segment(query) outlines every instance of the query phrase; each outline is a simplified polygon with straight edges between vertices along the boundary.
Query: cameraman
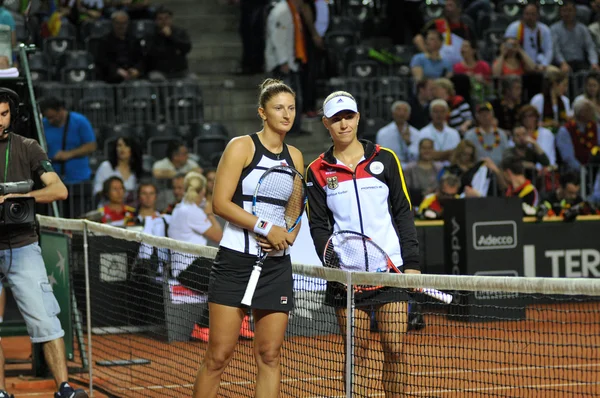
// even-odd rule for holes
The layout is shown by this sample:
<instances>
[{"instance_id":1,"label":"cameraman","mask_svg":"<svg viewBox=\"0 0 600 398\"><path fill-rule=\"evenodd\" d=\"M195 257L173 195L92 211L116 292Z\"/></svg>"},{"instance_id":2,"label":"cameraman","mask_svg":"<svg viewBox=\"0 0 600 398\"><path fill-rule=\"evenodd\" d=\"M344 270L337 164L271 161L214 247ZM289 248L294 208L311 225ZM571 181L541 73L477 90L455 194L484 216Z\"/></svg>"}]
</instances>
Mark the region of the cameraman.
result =
<instances>
[{"instance_id":1,"label":"cameraman","mask_svg":"<svg viewBox=\"0 0 600 398\"><path fill-rule=\"evenodd\" d=\"M53 375L59 390L54 397L84 398L89 396L83 389L74 390L67 382L68 376L63 338L64 333L57 315L60 309L52 291L52 287L48 280L45 266L38 243L38 236L34 224L0 226L0 271L6 276L33 343L43 343L44 356ZM0 87L0 182L17 182L29 179L41 181L45 187L25 194L8 194L0 197L0 203L4 203L8 198L31 197L38 203L50 203L56 200L65 200L68 195L67 189L53 169L45 152L35 140L26 138L12 131L12 122L17 119L19 97L15 92ZM0 397L13 397L5 391L4 362L4 354L0 347Z\"/></svg>"}]
</instances>

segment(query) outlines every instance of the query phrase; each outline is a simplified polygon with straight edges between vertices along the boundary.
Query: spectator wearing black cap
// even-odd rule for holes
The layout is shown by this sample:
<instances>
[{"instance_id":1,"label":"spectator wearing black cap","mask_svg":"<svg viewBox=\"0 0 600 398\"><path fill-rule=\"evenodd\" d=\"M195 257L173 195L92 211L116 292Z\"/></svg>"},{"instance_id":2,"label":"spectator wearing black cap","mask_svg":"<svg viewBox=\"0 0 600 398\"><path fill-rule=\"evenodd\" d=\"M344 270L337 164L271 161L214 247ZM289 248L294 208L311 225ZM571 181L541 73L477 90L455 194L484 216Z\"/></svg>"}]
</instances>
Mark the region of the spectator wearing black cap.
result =
<instances>
[{"instance_id":1,"label":"spectator wearing black cap","mask_svg":"<svg viewBox=\"0 0 600 398\"><path fill-rule=\"evenodd\" d=\"M508 139L506 133L494 125L494 113L492 105L488 102L484 102L476 105L476 113L477 127L473 128L466 132L464 139L472 142L476 149L477 155L477 159L481 160L489 157L496 165L500 164L504 152L508 147Z\"/></svg>"},{"instance_id":2,"label":"spectator wearing black cap","mask_svg":"<svg viewBox=\"0 0 600 398\"><path fill-rule=\"evenodd\" d=\"M190 73L188 67L187 55L191 49L191 42L187 31L181 28L174 26L172 22L173 16L172 11L164 7L160 7L155 14L155 30L146 39L147 52L146 61L149 79L155 81L162 81L170 79L192 78L196 76Z\"/></svg>"}]
</instances>

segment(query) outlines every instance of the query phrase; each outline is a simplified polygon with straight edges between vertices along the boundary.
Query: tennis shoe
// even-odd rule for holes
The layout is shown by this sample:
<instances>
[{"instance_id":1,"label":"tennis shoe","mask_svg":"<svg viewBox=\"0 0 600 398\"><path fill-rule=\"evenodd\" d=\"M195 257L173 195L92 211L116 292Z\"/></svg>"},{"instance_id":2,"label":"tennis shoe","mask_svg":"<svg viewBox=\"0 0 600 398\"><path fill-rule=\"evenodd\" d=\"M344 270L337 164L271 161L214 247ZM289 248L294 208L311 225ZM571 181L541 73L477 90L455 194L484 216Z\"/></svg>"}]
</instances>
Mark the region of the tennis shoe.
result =
<instances>
[{"instance_id":1,"label":"tennis shoe","mask_svg":"<svg viewBox=\"0 0 600 398\"><path fill-rule=\"evenodd\" d=\"M89 398L89 397L86 391L82 389L75 389L70 386L68 382L63 382L60 386L59 391L54 394L54 398Z\"/></svg>"},{"instance_id":2,"label":"tennis shoe","mask_svg":"<svg viewBox=\"0 0 600 398\"><path fill-rule=\"evenodd\" d=\"M254 333L251 329L251 325L250 322L249 317L247 314L243 319L240 331L240 338L250 340L254 338Z\"/></svg>"},{"instance_id":3,"label":"tennis shoe","mask_svg":"<svg viewBox=\"0 0 600 398\"><path fill-rule=\"evenodd\" d=\"M195 340L199 340L204 342L208 342L209 340L209 328L205 327L202 327L197 324L195 324L193 330L191 334L191 338Z\"/></svg>"},{"instance_id":4,"label":"tennis shoe","mask_svg":"<svg viewBox=\"0 0 600 398\"><path fill-rule=\"evenodd\" d=\"M0 390L0 398L14 398L14 395L10 394L3 390Z\"/></svg>"}]
</instances>

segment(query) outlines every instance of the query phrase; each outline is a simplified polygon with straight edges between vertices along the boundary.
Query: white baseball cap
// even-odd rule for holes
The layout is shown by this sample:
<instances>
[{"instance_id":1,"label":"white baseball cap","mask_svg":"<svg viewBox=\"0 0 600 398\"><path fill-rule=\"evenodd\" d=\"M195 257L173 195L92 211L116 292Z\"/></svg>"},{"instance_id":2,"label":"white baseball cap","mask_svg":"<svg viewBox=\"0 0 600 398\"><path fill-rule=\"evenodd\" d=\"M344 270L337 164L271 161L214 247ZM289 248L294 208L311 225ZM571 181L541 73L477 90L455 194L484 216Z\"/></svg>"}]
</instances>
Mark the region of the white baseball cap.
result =
<instances>
[{"instance_id":1,"label":"white baseball cap","mask_svg":"<svg viewBox=\"0 0 600 398\"><path fill-rule=\"evenodd\" d=\"M331 99L325 104L324 109L324 114L328 119L337 113L344 110L348 110L354 112L358 112L356 102L351 98L347 96L340 95Z\"/></svg>"}]
</instances>

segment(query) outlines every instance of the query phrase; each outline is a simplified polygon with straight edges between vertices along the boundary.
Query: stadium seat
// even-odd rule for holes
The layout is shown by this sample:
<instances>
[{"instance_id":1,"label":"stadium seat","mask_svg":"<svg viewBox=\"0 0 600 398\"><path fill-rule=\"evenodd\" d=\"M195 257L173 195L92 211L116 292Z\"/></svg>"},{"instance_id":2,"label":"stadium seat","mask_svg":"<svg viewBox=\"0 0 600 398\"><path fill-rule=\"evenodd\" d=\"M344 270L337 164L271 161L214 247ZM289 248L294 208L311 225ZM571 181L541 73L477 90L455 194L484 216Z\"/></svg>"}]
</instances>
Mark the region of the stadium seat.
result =
<instances>
[{"instance_id":1,"label":"stadium seat","mask_svg":"<svg viewBox=\"0 0 600 398\"><path fill-rule=\"evenodd\" d=\"M505 31L506 29L515 18L502 13L492 13L490 14L480 13L477 20L477 31L479 36L482 37L488 29Z\"/></svg>"},{"instance_id":2,"label":"stadium seat","mask_svg":"<svg viewBox=\"0 0 600 398\"><path fill-rule=\"evenodd\" d=\"M76 28L71 24L63 21L60 30L56 36L43 39L43 50L55 64L64 53L70 50L74 50L76 46L76 34L77 36Z\"/></svg>"},{"instance_id":3,"label":"stadium seat","mask_svg":"<svg viewBox=\"0 0 600 398\"><path fill-rule=\"evenodd\" d=\"M225 126L220 123L200 123L191 125L191 131L194 138L199 137L210 137L219 136L228 139L229 134Z\"/></svg>"},{"instance_id":4,"label":"stadium seat","mask_svg":"<svg viewBox=\"0 0 600 398\"><path fill-rule=\"evenodd\" d=\"M335 15L331 17L327 32L327 33L348 32L356 32L360 31L360 25L359 21L355 18L348 16Z\"/></svg>"},{"instance_id":5,"label":"stadium seat","mask_svg":"<svg viewBox=\"0 0 600 398\"><path fill-rule=\"evenodd\" d=\"M562 0L547 0L540 4L540 9L539 13L540 17L540 21L548 25L549 26L561 19L560 18L560 7L562 4Z\"/></svg>"},{"instance_id":6,"label":"stadium seat","mask_svg":"<svg viewBox=\"0 0 600 398\"><path fill-rule=\"evenodd\" d=\"M169 137L177 137L179 140L178 133L178 129L174 125L161 123L162 124L148 123L144 126L144 140L148 140L152 138L159 138L168 136Z\"/></svg>"},{"instance_id":7,"label":"stadium seat","mask_svg":"<svg viewBox=\"0 0 600 398\"><path fill-rule=\"evenodd\" d=\"M157 96L156 87L147 81L141 80L121 83L118 90L118 99L120 102L120 107L124 113L123 116L123 121L135 124L145 123L152 119L153 115L156 113L154 107Z\"/></svg>"},{"instance_id":8,"label":"stadium seat","mask_svg":"<svg viewBox=\"0 0 600 398\"><path fill-rule=\"evenodd\" d=\"M94 80L95 76L95 61L92 54L84 50L76 50L74 51L70 51L63 53L59 60L59 68L61 76L63 82L68 83L79 83L86 81Z\"/></svg>"},{"instance_id":9,"label":"stadium seat","mask_svg":"<svg viewBox=\"0 0 600 398\"><path fill-rule=\"evenodd\" d=\"M102 37L106 35L112 31L112 21L109 19L100 19L95 21L82 24L81 29L81 38L84 42L87 38L94 37Z\"/></svg>"},{"instance_id":10,"label":"stadium seat","mask_svg":"<svg viewBox=\"0 0 600 398\"><path fill-rule=\"evenodd\" d=\"M155 159L151 156L147 154L143 154L142 157L142 165L143 173L148 176L152 176L152 167L155 161Z\"/></svg>"},{"instance_id":11,"label":"stadium seat","mask_svg":"<svg viewBox=\"0 0 600 398\"><path fill-rule=\"evenodd\" d=\"M584 5L577 5L577 21L587 26L592 22L592 9Z\"/></svg>"},{"instance_id":12,"label":"stadium seat","mask_svg":"<svg viewBox=\"0 0 600 398\"><path fill-rule=\"evenodd\" d=\"M340 55L349 47L355 45L357 40L354 34L349 32L345 33L339 32L341 33L328 33L325 37L325 43L330 63L334 66L336 74L343 73L344 70L343 59Z\"/></svg>"},{"instance_id":13,"label":"stadium seat","mask_svg":"<svg viewBox=\"0 0 600 398\"><path fill-rule=\"evenodd\" d=\"M381 66L378 62L370 58L369 55L370 47L359 45L347 48L344 54L344 62L347 67L346 73L348 77L369 78L379 76Z\"/></svg>"},{"instance_id":14,"label":"stadium seat","mask_svg":"<svg viewBox=\"0 0 600 398\"><path fill-rule=\"evenodd\" d=\"M412 84L412 80L408 77L398 77L392 76L390 77L381 77L375 80L373 83L374 86L371 91L372 94L381 94L385 93L394 96L398 99L404 98L408 98L410 94L410 89Z\"/></svg>"},{"instance_id":15,"label":"stadium seat","mask_svg":"<svg viewBox=\"0 0 600 398\"><path fill-rule=\"evenodd\" d=\"M376 118L368 118L365 120L361 120L361 123L359 125L358 134L359 138L366 139L370 141L375 142L375 138L378 131L383 127L391 121L381 118L374 117Z\"/></svg>"},{"instance_id":16,"label":"stadium seat","mask_svg":"<svg viewBox=\"0 0 600 398\"><path fill-rule=\"evenodd\" d=\"M196 82L188 80L177 80L170 83L167 105L172 116L174 123L178 125L201 121L203 117L203 110L202 91L200 85Z\"/></svg>"},{"instance_id":17,"label":"stadium seat","mask_svg":"<svg viewBox=\"0 0 600 398\"><path fill-rule=\"evenodd\" d=\"M500 46L504 40L505 29L489 29L484 32L485 51L482 55L483 58L489 61L493 61L498 53Z\"/></svg>"},{"instance_id":18,"label":"stadium seat","mask_svg":"<svg viewBox=\"0 0 600 398\"><path fill-rule=\"evenodd\" d=\"M443 2L439 1L423 1L421 4L421 10L423 17L426 22L434 19L441 18L443 13Z\"/></svg>"},{"instance_id":19,"label":"stadium seat","mask_svg":"<svg viewBox=\"0 0 600 398\"><path fill-rule=\"evenodd\" d=\"M222 153L225 149L229 139L220 135L213 135L211 136L199 136L194 139L194 153L198 154L202 159L209 160L213 165L213 161L216 155Z\"/></svg>"},{"instance_id":20,"label":"stadium seat","mask_svg":"<svg viewBox=\"0 0 600 398\"><path fill-rule=\"evenodd\" d=\"M40 51L36 51L28 55L29 68L31 73L31 77L34 82L38 82L50 80L52 75L51 70L50 60L46 54Z\"/></svg>"},{"instance_id":21,"label":"stadium seat","mask_svg":"<svg viewBox=\"0 0 600 398\"><path fill-rule=\"evenodd\" d=\"M166 157L167 151L168 146L170 142L175 140L179 140L179 137L174 135L171 136L164 135L152 137L147 140L146 153L155 159L161 159Z\"/></svg>"},{"instance_id":22,"label":"stadium seat","mask_svg":"<svg viewBox=\"0 0 600 398\"><path fill-rule=\"evenodd\" d=\"M113 124L115 121L115 108L114 93L111 86L103 82L93 81L87 81L82 83L81 90L81 98L79 102L79 107L82 113L88 117L93 126L99 126L107 124Z\"/></svg>"},{"instance_id":23,"label":"stadium seat","mask_svg":"<svg viewBox=\"0 0 600 398\"><path fill-rule=\"evenodd\" d=\"M30 35L27 27L24 20L21 18L15 18L15 27L17 42L19 43L23 43L28 44L30 40Z\"/></svg>"},{"instance_id":24,"label":"stadium seat","mask_svg":"<svg viewBox=\"0 0 600 398\"><path fill-rule=\"evenodd\" d=\"M150 33L154 31L155 27L155 22L152 20L134 20L130 22L131 26L130 28L133 35L136 39L140 40L145 38Z\"/></svg>"},{"instance_id":25,"label":"stadium seat","mask_svg":"<svg viewBox=\"0 0 600 398\"><path fill-rule=\"evenodd\" d=\"M383 93L376 95L371 101L370 113L371 117L375 118L382 118L385 120L391 120L391 105L400 98L396 95Z\"/></svg>"}]
</instances>

